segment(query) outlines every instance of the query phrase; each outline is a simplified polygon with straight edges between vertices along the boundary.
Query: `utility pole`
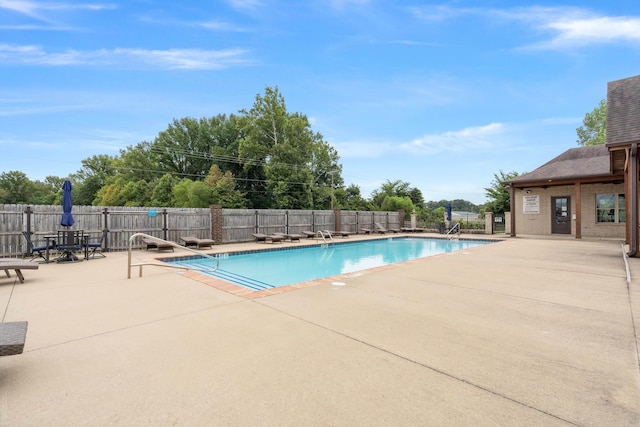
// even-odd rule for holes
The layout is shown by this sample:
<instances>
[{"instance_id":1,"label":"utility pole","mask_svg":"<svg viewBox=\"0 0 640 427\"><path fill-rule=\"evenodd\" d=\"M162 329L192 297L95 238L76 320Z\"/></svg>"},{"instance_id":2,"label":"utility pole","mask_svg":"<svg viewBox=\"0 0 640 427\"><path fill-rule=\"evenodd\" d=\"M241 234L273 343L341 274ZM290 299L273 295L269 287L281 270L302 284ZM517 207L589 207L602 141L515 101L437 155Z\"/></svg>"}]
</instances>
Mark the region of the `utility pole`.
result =
<instances>
[{"instance_id":1,"label":"utility pole","mask_svg":"<svg viewBox=\"0 0 640 427\"><path fill-rule=\"evenodd\" d=\"M334 207L334 175L335 171L328 172L331 174L331 208L333 211Z\"/></svg>"}]
</instances>

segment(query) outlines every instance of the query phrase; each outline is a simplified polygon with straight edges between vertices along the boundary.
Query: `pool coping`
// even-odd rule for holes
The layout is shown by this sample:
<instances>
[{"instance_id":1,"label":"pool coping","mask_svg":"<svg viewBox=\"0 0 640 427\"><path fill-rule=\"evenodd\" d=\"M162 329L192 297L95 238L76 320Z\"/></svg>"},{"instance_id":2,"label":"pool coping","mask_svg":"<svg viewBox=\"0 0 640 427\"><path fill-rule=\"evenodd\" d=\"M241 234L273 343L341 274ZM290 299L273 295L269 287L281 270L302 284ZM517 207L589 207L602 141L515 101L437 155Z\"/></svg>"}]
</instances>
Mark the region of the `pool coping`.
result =
<instances>
[{"instance_id":1,"label":"pool coping","mask_svg":"<svg viewBox=\"0 0 640 427\"><path fill-rule=\"evenodd\" d=\"M433 258L452 254L460 251L453 251L410 260L337 275L320 278L288 285L279 286L263 290L254 290L204 274L196 270L186 269L176 270L176 273L190 279L230 294L247 299L255 299L284 293L317 285L335 282L352 277L383 271L403 265L408 265L429 258ZM274 248L239 250L228 252L221 252L209 255L238 255L265 252L299 250L318 247L314 246L289 246ZM377 240L404 239L409 238L427 240L452 240L445 237L429 236L397 235L395 236L382 236L366 240L368 241ZM165 260L169 259L182 260L201 257L200 255L186 255L182 256L165 256L155 259L163 263L169 268L175 268L176 266ZM508 240L503 238L478 238L466 237L455 240L476 241L491 243L502 242ZM331 242L335 245L362 243L362 240L342 242ZM470 250L476 247L464 249Z\"/></svg>"}]
</instances>

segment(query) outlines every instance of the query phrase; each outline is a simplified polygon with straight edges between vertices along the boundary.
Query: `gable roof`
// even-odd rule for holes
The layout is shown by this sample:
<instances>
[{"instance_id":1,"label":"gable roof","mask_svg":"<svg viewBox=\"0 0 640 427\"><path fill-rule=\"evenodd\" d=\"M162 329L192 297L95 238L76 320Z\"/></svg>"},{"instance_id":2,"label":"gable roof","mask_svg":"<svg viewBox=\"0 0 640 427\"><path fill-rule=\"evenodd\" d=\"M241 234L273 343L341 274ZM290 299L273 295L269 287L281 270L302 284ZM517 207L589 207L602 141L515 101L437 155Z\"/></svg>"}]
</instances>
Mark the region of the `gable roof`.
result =
<instances>
[{"instance_id":1,"label":"gable roof","mask_svg":"<svg viewBox=\"0 0 640 427\"><path fill-rule=\"evenodd\" d=\"M531 172L516 177L507 182L513 184L534 182L564 180L574 180L582 178L611 177L609 151L605 145L595 145L570 149Z\"/></svg>"},{"instance_id":2,"label":"gable roof","mask_svg":"<svg viewBox=\"0 0 640 427\"><path fill-rule=\"evenodd\" d=\"M634 142L640 142L640 75L608 83L607 97L606 137L608 146L615 145L628 144Z\"/></svg>"}]
</instances>

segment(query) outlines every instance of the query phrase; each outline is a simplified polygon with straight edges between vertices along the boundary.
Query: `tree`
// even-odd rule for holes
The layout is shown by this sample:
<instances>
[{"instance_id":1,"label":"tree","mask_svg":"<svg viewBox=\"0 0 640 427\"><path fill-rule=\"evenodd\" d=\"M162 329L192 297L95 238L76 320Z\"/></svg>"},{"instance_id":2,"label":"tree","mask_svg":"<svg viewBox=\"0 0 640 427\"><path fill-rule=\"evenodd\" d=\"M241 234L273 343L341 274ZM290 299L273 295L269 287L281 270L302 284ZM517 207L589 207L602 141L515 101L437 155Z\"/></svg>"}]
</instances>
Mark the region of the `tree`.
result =
<instances>
[{"instance_id":1,"label":"tree","mask_svg":"<svg viewBox=\"0 0 640 427\"><path fill-rule=\"evenodd\" d=\"M602 99L596 108L591 112L586 114L583 121L583 125L576 129L578 138L577 141L578 145L585 146L597 145L606 143L606 119L607 107L606 100Z\"/></svg>"},{"instance_id":2,"label":"tree","mask_svg":"<svg viewBox=\"0 0 640 427\"><path fill-rule=\"evenodd\" d=\"M110 179L110 183L100 188L96 195L95 204L101 206L124 206L127 200L124 196L123 191L127 183L123 176L118 176Z\"/></svg>"},{"instance_id":3,"label":"tree","mask_svg":"<svg viewBox=\"0 0 640 427\"><path fill-rule=\"evenodd\" d=\"M114 175L114 163L118 158L106 155L95 155L81 161L82 168L72 175L74 182L74 204L79 205L99 205L98 198L98 191L107 184L107 177Z\"/></svg>"},{"instance_id":4,"label":"tree","mask_svg":"<svg viewBox=\"0 0 640 427\"><path fill-rule=\"evenodd\" d=\"M318 208L317 203L325 194L320 188L331 188L325 183L333 181L334 185L341 185L342 181L339 175L341 167L337 163L337 155L322 139L321 135L313 132L306 116L299 113L288 113L284 98L277 88L266 87L264 96L257 95L253 107L248 110L242 110L238 123L242 135L238 145L239 159L244 165L243 170L249 186L244 188L252 202L252 207L290 209Z\"/></svg>"},{"instance_id":5,"label":"tree","mask_svg":"<svg viewBox=\"0 0 640 427\"><path fill-rule=\"evenodd\" d=\"M407 196L402 197L398 196L387 196L383 201L381 207L382 211L397 211L401 209L408 215L414 211L414 205L410 198Z\"/></svg>"},{"instance_id":6,"label":"tree","mask_svg":"<svg viewBox=\"0 0 640 427\"><path fill-rule=\"evenodd\" d=\"M159 167L157 157L152 149L152 144L148 142L144 141L134 146L129 146L125 149L120 151L120 156L113 161L111 166L113 173L117 173L123 176L127 181L136 181L143 180L149 182L157 180Z\"/></svg>"},{"instance_id":7,"label":"tree","mask_svg":"<svg viewBox=\"0 0 640 427\"><path fill-rule=\"evenodd\" d=\"M420 190L410 186L410 183L399 180L392 181L388 180L382 184L380 188L373 191L371 197L371 203L378 209L382 209L382 205L385 199L390 196L398 197L402 198L405 197L409 198L412 203L416 208L425 206L424 199ZM412 213L406 211L404 211L408 214Z\"/></svg>"},{"instance_id":8,"label":"tree","mask_svg":"<svg viewBox=\"0 0 640 427\"><path fill-rule=\"evenodd\" d=\"M518 176L517 172L513 171L505 174L501 169L498 174L494 174L494 178L491 183L491 187L485 188L486 195L489 200L485 206L485 211L500 214L510 211L510 194L505 186L505 182L510 180Z\"/></svg>"},{"instance_id":9,"label":"tree","mask_svg":"<svg viewBox=\"0 0 640 427\"><path fill-rule=\"evenodd\" d=\"M236 183L230 171L228 171L223 174L221 170L217 165L212 165L208 175L204 182L208 186L213 190L214 203L218 204L225 208L246 208L246 200L243 193L236 190Z\"/></svg>"},{"instance_id":10,"label":"tree","mask_svg":"<svg viewBox=\"0 0 640 427\"><path fill-rule=\"evenodd\" d=\"M0 202L9 204L32 203L31 199L35 188L34 184L23 172L17 171L9 171L0 174Z\"/></svg>"},{"instance_id":11,"label":"tree","mask_svg":"<svg viewBox=\"0 0 640 427\"><path fill-rule=\"evenodd\" d=\"M33 182L33 189L29 203L45 205L60 205L62 202L62 186L65 179L55 176L47 176L44 181L37 181ZM74 185L74 196L75 194L75 183Z\"/></svg>"},{"instance_id":12,"label":"tree","mask_svg":"<svg viewBox=\"0 0 640 427\"><path fill-rule=\"evenodd\" d=\"M137 181L128 181L122 189L121 194L121 198L124 202L124 206L140 206L140 207L148 205L150 200L149 193L150 193L148 183L144 180L139 180Z\"/></svg>"},{"instance_id":13,"label":"tree","mask_svg":"<svg viewBox=\"0 0 640 427\"><path fill-rule=\"evenodd\" d=\"M361 191L359 187L354 184L350 184L347 188L343 190L345 194L345 198L343 208L350 210L368 210L368 202L361 195Z\"/></svg>"},{"instance_id":14,"label":"tree","mask_svg":"<svg viewBox=\"0 0 640 427\"><path fill-rule=\"evenodd\" d=\"M212 163L211 154L211 139L206 127L206 119L188 118L174 119L167 129L159 133L152 144L151 151L156 158L160 170L167 173L171 173L181 176L198 179L203 179Z\"/></svg>"},{"instance_id":15,"label":"tree","mask_svg":"<svg viewBox=\"0 0 640 427\"><path fill-rule=\"evenodd\" d=\"M476 213L480 211L480 207L468 201L461 199L453 199L455 200L450 200L430 201L426 203L427 208L431 210L435 209L439 207L446 207L450 203L453 211L461 211L476 212Z\"/></svg>"},{"instance_id":16,"label":"tree","mask_svg":"<svg viewBox=\"0 0 640 427\"><path fill-rule=\"evenodd\" d=\"M194 208L203 208L215 203L213 189L207 185L202 181L195 181L185 178L173 187L173 198L175 207Z\"/></svg>"},{"instance_id":17,"label":"tree","mask_svg":"<svg viewBox=\"0 0 640 427\"><path fill-rule=\"evenodd\" d=\"M430 211L427 214L426 221L430 223L436 223L434 224L444 225L445 221L445 217L446 209L444 206L440 206Z\"/></svg>"},{"instance_id":18,"label":"tree","mask_svg":"<svg viewBox=\"0 0 640 427\"><path fill-rule=\"evenodd\" d=\"M170 174L165 174L156 182L155 186L152 191L151 199L149 205L156 207L169 207L173 206L173 196L172 189L179 181Z\"/></svg>"}]
</instances>

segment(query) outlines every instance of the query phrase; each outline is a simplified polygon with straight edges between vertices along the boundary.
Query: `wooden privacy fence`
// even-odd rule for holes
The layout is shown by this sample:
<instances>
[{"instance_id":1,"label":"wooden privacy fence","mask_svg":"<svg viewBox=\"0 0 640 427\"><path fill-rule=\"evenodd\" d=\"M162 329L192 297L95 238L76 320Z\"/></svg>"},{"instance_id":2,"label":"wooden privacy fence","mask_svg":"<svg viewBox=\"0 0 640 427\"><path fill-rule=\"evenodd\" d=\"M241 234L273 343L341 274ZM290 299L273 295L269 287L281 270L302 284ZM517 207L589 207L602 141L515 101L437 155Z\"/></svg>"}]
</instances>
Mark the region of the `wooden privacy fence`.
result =
<instances>
[{"instance_id":1,"label":"wooden privacy fence","mask_svg":"<svg viewBox=\"0 0 640 427\"><path fill-rule=\"evenodd\" d=\"M223 209L218 205L213 205L209 208L158 208L74 206L72 212L75 222L70 229L81 230L90 235L92 240L98 240L104 234L103 251L126 250L130 236L140 232L178 243L181 236L191 236L214 239L218 244L253 241L252 233L268 234L278 232L294 234L303 231L333 230L357 232L362 228L372 229L377 222L388 228L401 228L404 218L404 212L374 212L331 210L301 210ZM46 236L61 228L62 205L0 205L0 257L20 256L29 252L23 232L29 232L34 243L42 242Z\"/></svg>"}]
</instances>

